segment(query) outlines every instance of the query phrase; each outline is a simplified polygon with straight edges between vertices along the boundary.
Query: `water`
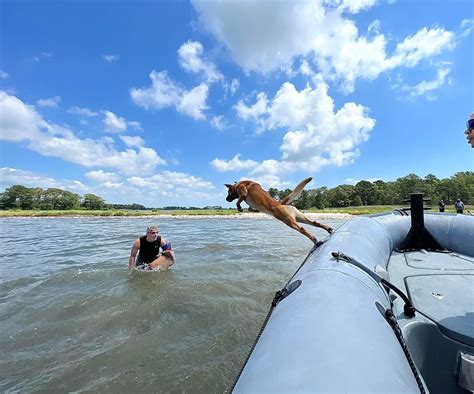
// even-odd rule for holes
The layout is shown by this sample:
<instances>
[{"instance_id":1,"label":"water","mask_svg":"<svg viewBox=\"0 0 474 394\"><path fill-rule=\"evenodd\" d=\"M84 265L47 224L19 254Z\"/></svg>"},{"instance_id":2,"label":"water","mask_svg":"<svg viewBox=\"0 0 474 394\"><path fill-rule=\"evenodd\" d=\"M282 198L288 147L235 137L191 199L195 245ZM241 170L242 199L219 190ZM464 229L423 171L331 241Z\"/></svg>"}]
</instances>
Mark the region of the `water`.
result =
<instances>
[{"instance_id":1,"label":"water","mask_svg":"<svg viewBox=\"0 0 474 394\"><path fill-rule=\"evenodd\" d=\"M103 392L143 392L220 393L228 391L246 356L268 311L274 293L285 284L306 256L313 245L308 239L274 219L194 218L14 218L0 220L0 391L43 392L96 391ZM128 273L127 264L132 243L151 224L158 224L162 235L172 240L177 262L170 271ZM320 229L306 227L320 239L327 235ZM343 222L323 221L335 227Z\"/></svg>"}]
</instances>

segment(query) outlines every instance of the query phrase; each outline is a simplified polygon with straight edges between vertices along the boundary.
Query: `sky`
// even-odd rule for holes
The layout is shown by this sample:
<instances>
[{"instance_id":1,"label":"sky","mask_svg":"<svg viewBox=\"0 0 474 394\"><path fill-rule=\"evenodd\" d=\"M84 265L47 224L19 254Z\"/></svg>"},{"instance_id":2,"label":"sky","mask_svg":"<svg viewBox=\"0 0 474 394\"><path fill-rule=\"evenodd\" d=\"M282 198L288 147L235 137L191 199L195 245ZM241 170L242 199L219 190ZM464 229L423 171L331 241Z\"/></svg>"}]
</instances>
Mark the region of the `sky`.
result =
<instances>
[{"instance_id":1,"label":"sky","mask_svg":"<svg viewBox=\"0 0 474 394\"><path fill-rule=\"evenodd\" d=\"M93 193L112 203L139 203L148 207L234 205L225 201L226 191L224 184L246 179L257 181L265 188L291 189L305 177L314 177L307 188L330 187L366 180L392 181L411 173L447 178L457 172L474 170L474 152L464 138L465 123L474 108L474 2L470 0L406 0L222 1L214 0L170 1L50 1L0 0L0 191L17 183L28 187L59 188L80 194Z\"/></svg>"}]
</instances>

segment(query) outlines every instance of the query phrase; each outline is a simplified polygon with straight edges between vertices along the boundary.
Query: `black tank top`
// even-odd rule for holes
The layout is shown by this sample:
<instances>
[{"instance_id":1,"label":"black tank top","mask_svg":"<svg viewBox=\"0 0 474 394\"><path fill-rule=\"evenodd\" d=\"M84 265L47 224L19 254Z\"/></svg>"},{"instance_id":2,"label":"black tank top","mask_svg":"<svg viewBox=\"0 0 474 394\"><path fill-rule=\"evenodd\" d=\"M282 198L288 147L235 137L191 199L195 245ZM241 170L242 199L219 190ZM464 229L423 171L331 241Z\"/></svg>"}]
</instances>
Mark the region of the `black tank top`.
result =
<instances>
[{"instance_id":1,"label":"black tank top","mask_svg":"<svg viewBox=\"0 0 474 394\"><path fill-rule=\"evenodd\" d=\"M142 261L147 264L151 263L151 262L157 258L161 245L161 236L158 236L156 240L152 242L147 242L146 235L139 238L140 242L140 245L138 259Z\"/></svg>"}]
</instances>

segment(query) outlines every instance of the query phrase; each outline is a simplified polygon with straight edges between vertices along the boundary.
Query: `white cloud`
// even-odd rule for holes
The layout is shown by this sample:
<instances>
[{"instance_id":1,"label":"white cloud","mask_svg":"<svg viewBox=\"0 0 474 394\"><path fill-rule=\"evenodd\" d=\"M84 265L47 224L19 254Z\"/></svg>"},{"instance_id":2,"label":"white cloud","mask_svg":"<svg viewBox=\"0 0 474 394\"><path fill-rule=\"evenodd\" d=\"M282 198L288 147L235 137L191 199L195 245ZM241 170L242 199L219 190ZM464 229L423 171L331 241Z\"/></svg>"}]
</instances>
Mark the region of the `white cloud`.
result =
<instances>
[{"instance_id":1,"label":"white cloud","mask_svg":"<svg viewBox=\"0 0 474 394\"><path fill-rule=\"evenodd\" d=\"M212 83L223 79L222 74L218 71L216 66L208 60L202 57L203 51L203 47L201 43L189 40L189 41L183 44L178 50L178 58L180 66L185 70L194 73L203 74L207 83Z\"/></svg>"},{"instance_id":2,"label":"white cloud","mask_svg":"<svg viewBox=\"0 0 474 394\"><path fill-rule=\"evenodd\" d=\"M61 100L61 97L59 96L54 96L54 97L46 99L41 99L37 100L36 105L44 107L57 108Z\"/></svg>"},{"instance_id":3,"label":"white cloud","mask_svg":"<svg viewBox=\"0 0 474 394\"><path fill-rule=\"evenodd\" d=\"M166 71L156 72L154 69L149 76L152 81L152 87L141 89L132 88L130 92L132 99L134 103L147 109L160 109L172 106L176 106L180 101L181 96L183 93L183 89L179 87L176 83L169 78Z\"/></svg>"},{"instance_id":4,"label":"white cloud","mask_svg":"<svg viewBox=\"0 0 474 394\"><path fill-rule=\"evenodd\" d=\"M132 147L139 147L144 146L144 141L141 137L137 136L122 136L121 134L120 138L127 146Z\"/></svg>"},{"instance_id":5,"label":"white cloud","mask_svg":"<svg viewBox=\"0 0 474 394\"><path fill-rule=\"evenodd\" d=\"M462 30L459 35L459 37L464 38L468 36L474 28L474 19L465 19L461 22L460 27Z\"/></svg>"},{"instance_id":6,"label":"white cloud","mask_svg":"<svg viewBox=\"0 0 474 394\"><path fill-rule=\"evenodd\" d=\"M101 170L86 172L85 177L94 183L88 186L77 180L69 180L65 179L59 180L34 173L30 171L5 167L0 169L0 188L6 188L19 183L27 187L58 188L74 192L82 195L90 193L100 196L110 203L126 203L137 202L152 207L168 205L176 205L179 199L181 205L199 205L195 201L217 200L224 200L224 196L216 195L214 185L210 182L188 174L167 171L143 178L139 177L131 177L122 181L119 174Z\"/></svg>"},{"instance_id":7,"label":"white cloud","mask_svg":"<svg viewBox=\"0 0 474 394\"><path fill-rule=\"evenodd\" d=\"M0 168L0 183L1 187L6 188L16 184L20 184L26 187L38 187L46 189L49 188L57 188L65 190L69 190L78 193L87 191L87 187L79 181L75 180L70 180L64 179L59 181L52 178L36 174L30 171L6 167Z\"/></svg>"},{"instance_id":8,"label":"white cloud","mask_svg":"<svg viewBox=\"0 0 474 394\"><path fill-rule=\"evenodd\" d=\"M206 117L203 111L207 109L206 101L208 96L208 86L203 83L192 89L187 91L182 88L175 82L169 78L166 71L157 72L153 71L149 74L152 81L152 86L147 88L140 89L132 88L130 92L132 99L134 103L146 109L162 109L167 107L174 106L176 110L195 119L205 119Z\"/></svg>"},{"instance_id":9,"label":"white cloud","mask_svg":"<svg viewBox=\"0 0 474 394\"><path fill-rule=\"evenodd\" d=\"M227 161L216 158L210 162L211 166L220 172L237 171L245 169L250 169L255 168L258 164L258 162L251 160L240 160L240 154L236 154L231 160Z\"/></svg>"},{"instance_id":10,"label":"white cloud","mask_svg":"<svg viewBox=\"0 0 474 394\"><path fill-rule=\"evenodd\" d=\"M91 110L87 108L83 108L75 106L68 109L68 113L74 114L77 115L89 117L93 117L99 115L99 113L97 112L91 111Z\"/></svg>"},{"instance_id":11,"label":"white cloud","mask_svg":"<svg viewBox=\"0 0 474 394\"><path fill-rule=\"evenodd\" d=\"M205 119L206 117L203 112L207 109L206 102L208 95L208 87L206 84L202 84L189 91L185 92L182 96L178 105L177 106L177 110L182 113L187 115L195 119Z\"/></svg>"},{"instance_id":12,"label":"white cloud","mask_svg":"<svg viewBox=\"0 0 474 394\"><path fill-rule=\"evenodd\" d=\"M9 78L9 74L6 72L2 70L0 70L0 79L5 79Z\"/></svg>"},{"instance_id":13,"label":"white cloud","mask_svg":"<svg viewBox=\"0 0 474 394\"><path fill-rule=\"evenodd\" d=\"M167 163L151 148L140 147L136 150L130 149L119 151L115 149L112 138L99 140L78 138L71 130L46 121L36 112L34 108L25 104L16 97L0 91L0 139L15 142L26 141L28 148L45 156L59 157L65 161L74 163L87 168L100 167L113 168L127 175L138 173L149 174L153 172L156 166Z\"/></svg>"},{"instance_id":14,"label":"white cloud","mask_svg":"<svg viewBox=\"0 0 474 394\"><path fill-rule=\"evenodd\" d=\"M39 54L41 55L35 56L33 58L33 60L37 61L35 62L39 62L44 58L49 58L53 56L54 55L50 52L44 51Z\"/></svg>"},{"instance_id":15,"label":"white cloud","mask_svg":"<svg viewBox=\"0 0 474 394\"><path fill-rule=\"evenodd\" d=\"M248 106L241 100L237 103L234 107L239 117L244 120L255 119L259 118L261 115L265 114L267 110L268 100L266 95L263 91L257 95L257 100L254 105Z\"/></svg>"},{"instance_id":16,"label":"white cloud","mask_svg":"<svg viewBox=\"0 0 474 394\"><path fill-rule=\"evenodd\" d=\"M223 130L226 127L224 122L223 120L223 116L215 116L211 118L211 125L215 128L219 130Z\"/></svg>"},{"instance_id":17,"label":"white cloud","mask_svg":"<svg viewBox=\"0 0 474 394\"><path fill-rule=\"evenodd\" d=\"M382 72L389 71L396 67L413 67L423 60L439 55L443 52L451 49L456 45L455 34L440 27L424 28L398 43L393 54L387 53L387 41L384 35L379 33L380 23L371 24L367 33L371 38L359 33L355 22L345 17L346 12L355 13L372 6L377 2L373 0L331 0L325 1L315 0L282 2L250 0L243 2L210 2L206 0L193 0L193 4L199 15L200 23L228 48L234 60L246 71L268 72L283 69L288 70L295 59L303 57L313 66L317 66L325 79L341 83L340 88L346 92L352 92L357 78L373 79L379 76ZM467 21L463 26L470 26Z\"/></svg>"},{"instance_id":18,"label":"white cloud","mask_svg":"<svg viewBox=\"0 0 474 394\"><path fill-rule=\"evenodd\" d=\"M106 131L113 133L118 133L122 132L126 130L128 126L134 129L140 131L144 131L139 121L126 121L126 119L122 117L118 117L117 115L110 111L103 111L105 118L103 119L103 123Z\"/></svg>"},{"instance_id":19,"label":"white cloud","mask_svg":"<svg viewBox=\"0 0 474 394\"><path fill-rule=\"evenodd\" d=\"M234 95L238 89L240 85L240 83L239 79L232 79L230 88L231 94L232 95Z\"/></svg>"},{"instance_id":20,"label":"white cloud","mask_svg":"<svg viewBox=\"0 0 474 394\"><path fill-rule=\"evenodd\" d=\"M434 28L432 29L422 28L415 34L406 38L405 40L397 45L394 54L389 60L392 67L400 65L411 67L415 66L423 59L437 55L447 49L453 49L455 45L455 36L453 32L446 31L442 28Z\"/></svg>"},{"instance_id":21,"label":"white cloud","mask_svg":"<svg viewBox=\"0 0 474 394\"><path fill-rule=\"evenodd\" d=\"M0 138L5 141L11 141L16 142L25 140L39 138L42 134L42 130L48 125L39 114L35 111L34 107L26 105L16 97L8 94L6 92L0 91Z\"/></svg>"},{"instance_id":22,"label":"white cloud","mask_svg":"<svg viewBox=\"0 0 474 394\"><path fill-rule=\"evenodd\" d=\"M311 49L311 41L314 36L319 17L323 10L319 2L286 2L256 1L234 2L210 2L203 0L194 0L193 4L199 15L201 24L230 49L233 58L245 71L256 70L265 72L277 69L283 64L287 64L294 56L307 54Z\"/></svg>"},{"instance_id":23,"label":"white cloud","mask_svg":"<svg viewBox=\"0 0 474 394\"><path fill-rule=\"evenodd\" d=\"M127 124L126 120L122 117L117 117L113 112L109 111L104 111L105 117L103 120L104 126L106 131L114 133L119 133L126 130L127 128Z\"/></svg>"},{"instance_id":24,"label":"white cloud","mask_svg":"<svg viewBox=\"0 0 474 394\"><path fill-rule=\"evenodd\" d=\"M131 127L136 130L141 131L143 131L143 129L140 123L141 122L135 121L129 121L131 122L127 122L127 125Z\"/></svg>"},{"instance_id":25,"label":"white cloud","mask_svg":"<svg viewBox=\"0 0 474 394\"><path fill-rule=\"evenodd\" d=\"M119 56L115 55L103 55L102 57L105 61L110 63L111 62L117 61L119 58Z\"/></svg>"},{"instance_id":26,"label":"white cloud","mask_svg":"<svg viewBox=\"0 0 474 394\"><path fill-rule=\"evenodd\" d=\"M120 177L118 174L110 172L105 172L102 170L97 170L95 171L91 171L84 174L86 178L87 178L97 183L116 182L120 181Z\"/></svg>"},{"instance_id":27,"label":"white cloud","mask_svg":"<svg viewBox=\"0 0 474 394\"><path fill-rule=\"evenodd\" d=\"M154 206L159 205L163 198L176 201L177 199L186 200L191 204L195 201L210 199L216 197L212 192L216 187L210 182L186 173L165 171L163 172L146 178L134 176L127 179L128 184L132 187L139 189L141 194L148 193L153 196Z\"/></svg>"},{"instance_id":28,"label":"white cloud","mask_svg":"<svg viewBox=\"0 0 474 394\"><path fill-rule=\"evenodd\" d=\"M423 96L441 87L446 84L450 84L452 82L448 77L450 70L449 68L442 68L437 71L437 75L435 79L430 81L426 81L424 80L418 84L414 86L404 85L401 88L401 90L409 93L411 97ZM434 99L435 97L431 95L425 96L429 99Z\"/></svg>"},{"instance_id":29,"label":"white cloud","mask_svg":"<svg viewBox=\"0 0 474 394\"><path fill-rule=\"evenodd\" d=\"M334 101L328 94L328 85L318 78L315 87L309 86L299 91L289 82L284 82L271 101L266 99L261 111L254 111L250 117L247 112L243 112L246 119L254 119L263 130L282 128L287 130L280 147L282 153L281 160L266 160L254 168L250 174L264 178L270 176L275 177L301 170L311 172L317 171L324 166L342 166L353 162L360 154L358 146L369 138L370 132L375 125L375 120L369 117L367 108L351 102L344 104L339 110L335 109ZM236 110L242 116L242 105ZM257 94L257 102L262 100L262 96Z\"/></svg>"},{"instance_id":30,"label":"white cloud","mask_svg":"<svg viewBox=\"0 0 474 394\"><path fill-rule=\"evenodd\" d=\"M340 4L338 6L339 11L344 12L346 11L350 13L355 14L363 10L370 8L376 4L378 0L341 0L335 2Z\"/></svg>"}]
</instances>

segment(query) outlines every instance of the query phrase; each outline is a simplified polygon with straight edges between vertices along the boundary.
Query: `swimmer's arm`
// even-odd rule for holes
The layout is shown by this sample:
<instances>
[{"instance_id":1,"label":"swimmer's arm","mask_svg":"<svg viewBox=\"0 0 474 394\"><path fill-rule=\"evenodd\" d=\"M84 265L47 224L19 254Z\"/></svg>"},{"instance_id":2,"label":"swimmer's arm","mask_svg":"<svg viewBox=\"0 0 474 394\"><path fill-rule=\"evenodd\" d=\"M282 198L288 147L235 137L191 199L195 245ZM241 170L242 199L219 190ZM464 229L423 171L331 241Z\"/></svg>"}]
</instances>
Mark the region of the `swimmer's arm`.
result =
<instances>
[{"instance_id":1,"label":"swimmer's arm","mask_svg":"<svg viewBox=\"0 0 474 394\"><path fill-rule=\"evenodd\" d=\"M171 246L171 242L170 241L166 241L166 239L162 238L161 241L161 248L163 252L167 251L171 251L172 250Z\"/></svg>"},{"instance_id":2,"label":"swimmer's arm","mask_svg":"<svg viewBox=\"0 0 474 394\"><path fill-rule=\"evenodd\" d=\"M161 241L162 255L163 255L173 260L174 263L175 259L175 256L173 251L171 247L171 243L170 241L166 241L163 237Z\"/></svg>"},{"instance_id":3,"label":"swimmer's arm","mask_svg":"<svg viewBox=\"0 0 474 394\"><path fill-rule=\"evenodd\" d=\"M139 239L136 239L132 245L129 261L129 266L128 264L129 270L132 270L135 266L136 255L137 255L139 248L140 244Z\"/></svg>"}]
</instances>

